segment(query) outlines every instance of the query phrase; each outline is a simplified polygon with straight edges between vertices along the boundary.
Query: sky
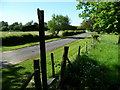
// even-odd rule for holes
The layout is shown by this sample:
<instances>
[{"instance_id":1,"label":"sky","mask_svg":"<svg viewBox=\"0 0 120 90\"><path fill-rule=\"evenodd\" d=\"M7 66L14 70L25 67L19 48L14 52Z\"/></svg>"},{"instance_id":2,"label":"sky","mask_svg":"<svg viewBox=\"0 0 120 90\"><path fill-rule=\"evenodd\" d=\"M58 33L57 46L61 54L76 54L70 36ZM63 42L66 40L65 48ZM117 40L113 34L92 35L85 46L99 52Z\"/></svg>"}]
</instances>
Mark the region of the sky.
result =
<instances>
[{"instance_id":1,"label":"sky","mask_svg":"<svg viewBox=\"0 0 120 90\"><path fill-rule=\"evenodd\" d=\"M35 22L38 22L37 13L37 8L41 9L39 10L44 10L44 21L47 22L52 19L52 16L53 14L66 16L67 14L70 19L71 25L78 26L79 26L82 21L82 19L78 16L81 11L82 10L76 10L76 8L77 4L79 3L73 0L69 0L69 3L68 0L64 1L66 0L57 1L56 3L55 0L29 0L29 3L28 0L0 0L0 21L3 21L8 22L9 25L15 22L20 22L18 23L22 22L24 24L32 20Z\"/></svg>"}]
</instances>

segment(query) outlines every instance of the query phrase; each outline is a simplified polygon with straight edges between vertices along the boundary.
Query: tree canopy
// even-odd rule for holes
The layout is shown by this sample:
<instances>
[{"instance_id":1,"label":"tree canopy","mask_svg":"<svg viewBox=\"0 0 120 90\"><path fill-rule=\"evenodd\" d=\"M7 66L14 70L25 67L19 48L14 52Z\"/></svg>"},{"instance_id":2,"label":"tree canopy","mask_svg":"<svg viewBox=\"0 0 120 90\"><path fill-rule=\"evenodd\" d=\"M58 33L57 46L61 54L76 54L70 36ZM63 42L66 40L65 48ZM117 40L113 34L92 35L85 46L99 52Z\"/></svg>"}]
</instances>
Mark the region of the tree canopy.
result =
<instances>
[{"instance_id":1,"label":"tree canopy","mask_svg":"<svg viewBox=\"0 0 120 90\"><path fill-rule=\"evenodd\" d=\"M68 16L58 15L53 14L52 16L52 20L48 21L48 27L52 33L53 35L57 36L60 30L64 30L67 29L70 23L70 20Z\"/></svg>"},{"instance_id":2,"label":"tree canopy","mask_svg":"<svg viewBox=\"0 0 120 90\"><path fill-rule=\"evenodd\" d=\"M120 20L120 2L79 2L77 6L77 8L78 10L83 9L84 9L82 13L79 14L79 17L82 17L85 21L89 22L90 28L89 28L90 30L92 26L92 29L99 32L102 31L109 33L112 32L120 32L118 31L120 28L120 22L119 24Z\"/></svg>"}]
</instances>

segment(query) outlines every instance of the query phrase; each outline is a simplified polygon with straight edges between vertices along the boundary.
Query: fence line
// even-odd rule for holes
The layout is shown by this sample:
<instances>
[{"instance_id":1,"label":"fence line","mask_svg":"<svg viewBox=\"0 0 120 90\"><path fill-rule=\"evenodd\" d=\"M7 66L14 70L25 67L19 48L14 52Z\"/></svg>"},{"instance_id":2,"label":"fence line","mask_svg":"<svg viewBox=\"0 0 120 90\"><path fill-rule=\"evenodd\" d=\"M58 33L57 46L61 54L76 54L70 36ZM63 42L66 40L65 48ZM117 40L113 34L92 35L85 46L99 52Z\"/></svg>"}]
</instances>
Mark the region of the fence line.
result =
<instances>
[{"instance_id":1,"label":"fence line","mask_svg":"<svg viewBox=\"0 0 120 90\"><path fill-rule=\"evenodd\" d=\"M34 72L29 75L25 83L23 83L22 87L21 85L21 90L26 88L33 76L34 76L34 78L35 86L36 90L43 90L43 87L41 81L40 74L40 70L39 61L40 63L39 59L35 59L33 63L34 63ZM64 75L66 67L66 65L67 61L70 66L71 64L71 63L68 57L68 53L69 47L67 46L65 47L64 48L64 52L63 53L61 66L60 77L60 82L58 83L60 83L58 87L56 87L62 90L64 89ZM52 65L51 63L52 69L52 77L48 80L47 81L47 88L48 88L53 84L51 83L55 83L53 82L58 79L58 76L55 75L55 71L54 60L54 55L55 54L51 53L51 61ZM85 49L84 53L85 51L85 53L88 52L89 49L93 47L94 46L88 45L88 42L85 42L85 46L83 47L79 46L78 49L77 57L78 56L80 56L83 49ZM93 44L92 40L89 44ZM95 43L94 44L95 46ZM47 74L47 71L46 72Z\"/></svg>"},{"instance_id":2,"label":"fence line","mask_svg":"<svg viewBox=\"0 0 120 90\"><path fill-rule=\"evenodd\" d=\"M56 74L55 76L54 60L54 56L52 52L51 54L52 70L52 79L51 77L48 81L47 78L46 63L46 59L45 44L45 40L44 25L44 11L42 10L37 9L37 10L39 25L40 29L39 27L40 44L40 50L41 54L40 52L41 63L40 63L39 59L35 60L34 61L34 71L28 78L25 83L23 83L22 87L21 85L21 90L26 88L28 84L34 75L34 79L35 85L36 90L48 90L48 88L57 78ZM65 90L64 87L64 74L66 66L66 64L67 60L70 65L71 63L68 57L68 51L69 47L64 47L64 51L62 59L61 67L60 80L60 88L61 90ZM39 62L41 65L42 78L42 82L41 83L40 73L40 69ZM80 48L82 47L79 46L78 51L78 55L82 55L79 53L81 53L81 49L85 47ZM86 52L88 52L88 47L87 42L85 46Z\"/></svg>"}]
</instances>

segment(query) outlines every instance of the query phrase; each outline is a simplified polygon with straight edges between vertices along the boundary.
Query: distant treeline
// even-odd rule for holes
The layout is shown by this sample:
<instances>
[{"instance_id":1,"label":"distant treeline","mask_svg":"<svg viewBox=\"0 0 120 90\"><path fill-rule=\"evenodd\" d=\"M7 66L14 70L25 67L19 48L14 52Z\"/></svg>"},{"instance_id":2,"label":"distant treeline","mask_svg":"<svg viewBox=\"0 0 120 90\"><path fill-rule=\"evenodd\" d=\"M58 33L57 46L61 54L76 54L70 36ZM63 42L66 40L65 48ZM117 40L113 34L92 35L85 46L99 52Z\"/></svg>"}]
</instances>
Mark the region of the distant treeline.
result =
<instances>
[{"instance_id":1,"label":"distant treeline","mask_svg":"<svg viewBox=\"0 0 120 90\"><path fill-rule=\"evenodd\" d=\"M22 23L14 22L13 24L9 25L8 26L8 22L2 21L0 23L0 31L38 31L39 30L38 25L38 23L36 22L32 22L34 21L27 22L24 26ZM47 25L47 23L44 23L45 27L45 30L48 30Z\"/></svg>"},{"instance_id":2,"label":"distant treeline","mask_svg":"<svg viewBox=\"0 0 120 90\"><path fill-rule=\"evenodd\" d=\"M38 23L36 22L32 22L34 21L27 22L24 26L22 23L14 22L13 24L9 25L8 26L8 22L2 21L0 23L0 31L38 31L39 29ZM66 29L71 30L75 30L80 29L76 27L78 26L73 26L71 25ZM44 25L44 29L45 31L49 30L47 23L45 21ZM83 29L82 28L82 30L83 30Z\"/></svg>"}]
</instances>

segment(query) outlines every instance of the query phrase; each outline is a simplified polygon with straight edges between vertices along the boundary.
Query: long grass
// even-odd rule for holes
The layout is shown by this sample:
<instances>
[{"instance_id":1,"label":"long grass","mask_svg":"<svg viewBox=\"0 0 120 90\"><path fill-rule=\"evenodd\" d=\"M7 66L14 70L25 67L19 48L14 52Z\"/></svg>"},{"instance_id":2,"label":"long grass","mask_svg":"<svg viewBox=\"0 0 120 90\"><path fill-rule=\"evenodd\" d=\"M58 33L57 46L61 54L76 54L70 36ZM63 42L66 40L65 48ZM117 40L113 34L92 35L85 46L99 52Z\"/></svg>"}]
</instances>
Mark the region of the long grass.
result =
<instances>
[{"instance_id":1,"label":"long grass","mask_svg":"<svg viewBox=\"0 0 120 90\"><path fill-rule=\"evenodd\" d=\"M99 38L99 41L94 42L96 43L94 47L86 54L86 53L80 56L79 56L75 58L73 63L72 66L68 67L66 71L65 81L64 82L67 87L70 86L67 90L86 90L84 89L93 90L120 90L120 83L119 79L120 71L120 64L118 62L118 43L117 45L118 40L118 36L116 35L104 35Z\"/></svg>"},{"instance_id":2,"label":"long grass","mask_svg":"<svg viewBox=\"0 0 120 90\"><path fill-rule=\"evenodd\" d=\"M32 59L28 60L16 65L6 68L5 68L1 71L3 71L3 89L6 90L12 90L14 87L14 89L16 88L20 88L20 87L30 73L33 72L33 59L40 58L38 57L40 56L36 57ZM61 61L62 59L63 49L65 47L61 47L57 49L49 52L48 51L46 56L47 58L47 75L48 79L52 76L52 72L51 70L52 66L51 65L51 61L50 54L53 53L54 53L55 67L55 72L57 75L60 71ZM79 46L82 46L83 47L86 41L90 41L92 39L85 38L87 39L81 39L67 45L68 47L69 45L69 58L71 62L74 62L75 55L77 55L77 51Z\"/></svg>"}]
</instances>

